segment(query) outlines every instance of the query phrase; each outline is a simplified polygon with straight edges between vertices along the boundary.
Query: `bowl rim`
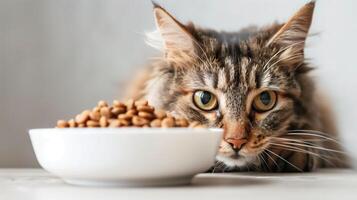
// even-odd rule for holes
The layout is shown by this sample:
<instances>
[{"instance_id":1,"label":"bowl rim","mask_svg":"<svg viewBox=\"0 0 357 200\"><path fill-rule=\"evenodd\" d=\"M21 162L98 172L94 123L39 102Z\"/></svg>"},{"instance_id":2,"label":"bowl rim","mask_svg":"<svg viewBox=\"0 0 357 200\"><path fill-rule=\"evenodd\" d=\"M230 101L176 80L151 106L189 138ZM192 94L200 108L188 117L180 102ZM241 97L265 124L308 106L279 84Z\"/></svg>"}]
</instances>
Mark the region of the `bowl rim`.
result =
<instances>
[{"instance_id":1,"label":"bowl rim","mask_svg":"<svg viewBox=\"0 0 357 200\"><path fill-rule=\"evenodd\" d=\"M131 127L119 128L121 127L113 128L102 128L98 127L96 128L37 128L28 130L29 134L86 134L190 134L205 133L209 134L213 133L221 134L224 130L221 128L187 128L183 127L165 128L143 128Z\"/></svg>"}]
</instances>

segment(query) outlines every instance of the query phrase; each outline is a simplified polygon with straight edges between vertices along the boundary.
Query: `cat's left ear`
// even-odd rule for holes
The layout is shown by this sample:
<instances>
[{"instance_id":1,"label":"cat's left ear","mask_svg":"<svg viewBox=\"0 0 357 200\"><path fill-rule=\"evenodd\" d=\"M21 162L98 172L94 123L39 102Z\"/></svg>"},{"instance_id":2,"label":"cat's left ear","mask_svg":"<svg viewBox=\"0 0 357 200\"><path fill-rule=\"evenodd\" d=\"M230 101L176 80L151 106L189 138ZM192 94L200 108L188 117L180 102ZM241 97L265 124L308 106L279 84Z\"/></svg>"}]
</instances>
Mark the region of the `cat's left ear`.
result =
<instances>
[{"instance_id":1,"label":"cat's left ear","mask_svg":"<svg viewBox=\"0 0 357 200\"><path fill-rule=\"evenodd\" d=\"M314 8L316 3L313 1L306 4L296 12L294 16L289 19L268 42L267 45L274 43L284 46L289 47L296 49L303 50L310 26L312 21Z\"/></svg>"},{"instance_id":2,"label":"cat's left ear","mask_svg":"<svg viewBox=\"0 0 357 200\"><path fill-rule=\"evenodd\" d=\"M178 21L172 16L164 9L158 5L154 4L154 13L156 25L159 33L163 41L164 49L165 54L167 59L176 61L180 60L184 60L195 55L195 40L187 27L182 24Z\"/></svg>"}]
</instances>

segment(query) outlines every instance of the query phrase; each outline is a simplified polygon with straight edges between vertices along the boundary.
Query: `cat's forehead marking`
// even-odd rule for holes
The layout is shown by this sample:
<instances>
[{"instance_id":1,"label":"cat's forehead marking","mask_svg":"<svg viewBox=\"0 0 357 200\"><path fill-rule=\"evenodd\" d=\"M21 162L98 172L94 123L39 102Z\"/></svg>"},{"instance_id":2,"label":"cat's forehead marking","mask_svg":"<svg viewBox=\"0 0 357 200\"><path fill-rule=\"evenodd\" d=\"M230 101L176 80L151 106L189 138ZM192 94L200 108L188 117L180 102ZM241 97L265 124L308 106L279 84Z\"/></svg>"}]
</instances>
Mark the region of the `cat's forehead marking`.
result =
<instances>
[{"instance_id":1,"label":"cat's forehead marking","mask_svg":"<svg viewBox=\"0 0 357 200\"><path fill-rule=\"evenodd\" d=\"M205 73L203 74L204 84L209 87L211 88L215 88L216 82L215 84L216 80L212 73L206 72L208 73Z\"/></svg>"},{"instance_id":2,"label":"cat's forehead marking","mask_svg":"<svg viewBox=\"0 0 357 200\"><path fill-rule=\"evenodd\" d=\"M248 76L250 75L246 73L248 73L248 69L249 59L245 57L244 56L241 60L241 61L238 67L239 67L241 71L240 75L241 75L240 81L241 79L241 84L245 85L246 87L248 84Z\"/></svg>"},{"instance_id":3,"label":"cat's forehead marking","mask_svg":"<svg viewBox=\"0 0 357 200\"><path fill-rule=\"evenodd\" d=\"M258 73L256 73L258 69L258 65L256 64L255 64L251 66L251 70L249 76L249 83L250 87L256 88L260 85L256 82L258 81L256 75Z\"/></svg>"},{"instance_id":4,"label":"cat's forehead marking","mask_svg":"<svg viewBox=\"0 0 357 200\"><path fill-rule=\"evenodd\" d=\"M226 78L226 83L228 83L232 81L237 77L235 77L236 71L236 66L234 64L233 60L231 56L227 56L226 58L225 56L224 64L225 64L224 68L223 68L226 73L228 73L227 77L229 78L227 80Z\"/></svg>"}]
</instances>

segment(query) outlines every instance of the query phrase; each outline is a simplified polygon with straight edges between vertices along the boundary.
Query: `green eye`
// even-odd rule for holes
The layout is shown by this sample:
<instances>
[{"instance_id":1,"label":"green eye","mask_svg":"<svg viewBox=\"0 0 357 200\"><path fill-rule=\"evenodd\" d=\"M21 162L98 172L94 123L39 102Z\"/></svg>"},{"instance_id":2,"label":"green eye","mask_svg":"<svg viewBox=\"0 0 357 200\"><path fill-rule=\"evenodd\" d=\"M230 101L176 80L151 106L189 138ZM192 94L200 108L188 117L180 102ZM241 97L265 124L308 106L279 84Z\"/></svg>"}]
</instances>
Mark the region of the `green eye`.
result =
<instances>
[{"instance_id":1,"label":"green eye","mask_svg":"<svg viewBox=\"0 0 357 200\"><path fill-rule=\"evenodd\" d=\"M205 91L199 90L201 91L196 91L193 95L193 100L195 105L202 110L206 111L210 111L217 108L218 102L216 96L211 93L207 91Z\"/></svg>"},{"instance_id":2,"label":"green eye","mask_svg":"<svg viewBox=\"0 0 357 200\"><path fill-rule=\"evenodd\" d=\"M277 96L276 92L272 91L264 91L262 92L256 96L253 102L253 107L256 111L261 112L265 112L271 110L275 105L277 100Z\"/></svg>"}]
</instances>

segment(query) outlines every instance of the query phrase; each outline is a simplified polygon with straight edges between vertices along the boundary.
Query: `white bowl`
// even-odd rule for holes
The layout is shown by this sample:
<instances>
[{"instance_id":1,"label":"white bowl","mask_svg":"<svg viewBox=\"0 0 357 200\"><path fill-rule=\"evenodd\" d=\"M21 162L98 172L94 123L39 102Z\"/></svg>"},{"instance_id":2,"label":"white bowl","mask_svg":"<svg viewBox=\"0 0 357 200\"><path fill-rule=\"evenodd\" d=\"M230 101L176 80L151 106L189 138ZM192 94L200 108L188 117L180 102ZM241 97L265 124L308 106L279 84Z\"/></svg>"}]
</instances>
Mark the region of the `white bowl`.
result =
<instances>
[{"instance_id":1,"label":"white bowl","mask_svg":"<svg viewBox=\"0 0 357 200\"><path fill-rule=\"evenodd\" d=\"M102 186L113 186L117 185L128 186L167 185L188 184L195 174L206 171L213 165L223 131L220 129L209 129L171 128L167 129L159 128L67 128L63 129L55 128L49 129L33 129L29 131L33 147L37 158L41 166L48 171L60 177L66 182L74 184Z\"/></svg>"}]
</instances>

